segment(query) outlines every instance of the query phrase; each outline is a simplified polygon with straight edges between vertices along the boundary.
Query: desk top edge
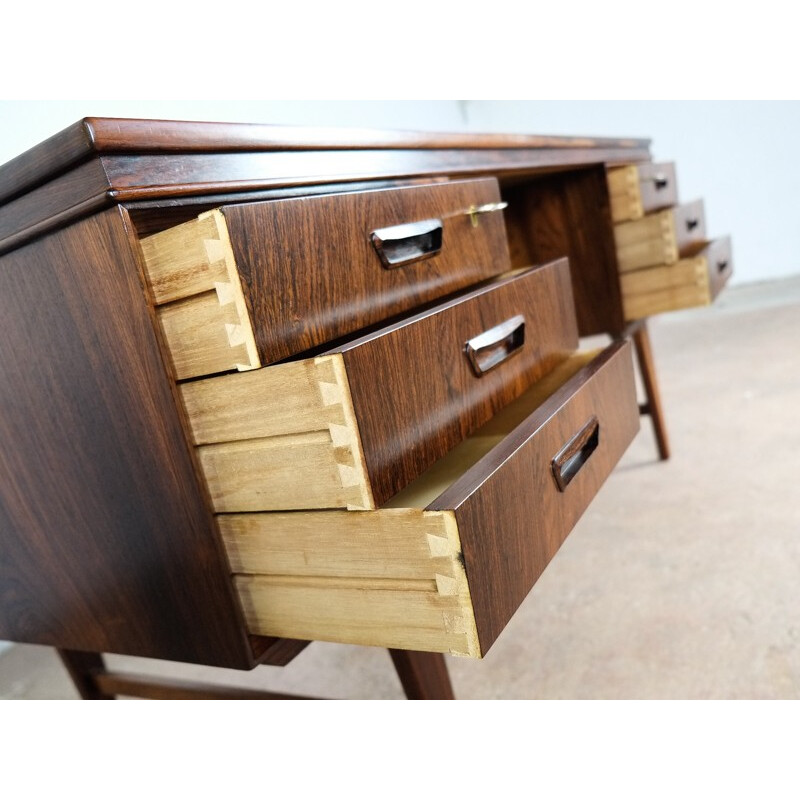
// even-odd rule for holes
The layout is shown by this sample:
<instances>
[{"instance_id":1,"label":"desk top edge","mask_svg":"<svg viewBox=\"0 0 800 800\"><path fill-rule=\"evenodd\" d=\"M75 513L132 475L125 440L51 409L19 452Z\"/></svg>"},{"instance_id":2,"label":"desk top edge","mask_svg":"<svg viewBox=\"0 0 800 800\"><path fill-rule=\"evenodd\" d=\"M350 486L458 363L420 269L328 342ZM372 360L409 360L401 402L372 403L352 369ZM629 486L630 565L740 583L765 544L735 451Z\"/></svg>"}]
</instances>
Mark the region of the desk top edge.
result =
<instances>
[{"instance_id":1,"label":"desk top edge","mask_svg":"<svg viewBox=\"0 0 800 800\"><path fill-rule=\"evenodd\" d=\"M640 149L649 147L650 139L550 136L501 133L436 133L341 127L307 127L278 125L87 117L45 140L0 167L0 202L23 193L95 155L104 154L205 153L309 150L340 150L509 149Z\"/></svg>"}]
</instances>

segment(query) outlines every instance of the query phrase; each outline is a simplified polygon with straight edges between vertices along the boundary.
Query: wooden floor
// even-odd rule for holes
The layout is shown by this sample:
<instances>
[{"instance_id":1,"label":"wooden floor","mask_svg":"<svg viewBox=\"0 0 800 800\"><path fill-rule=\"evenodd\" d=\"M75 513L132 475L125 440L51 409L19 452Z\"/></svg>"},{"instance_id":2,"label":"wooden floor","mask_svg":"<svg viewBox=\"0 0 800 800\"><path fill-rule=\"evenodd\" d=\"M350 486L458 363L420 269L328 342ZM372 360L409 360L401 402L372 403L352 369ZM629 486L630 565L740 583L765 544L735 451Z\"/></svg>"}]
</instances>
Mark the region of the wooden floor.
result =
<instances>
[{"instance_id":1,"label":"wooden floor","mask_svg":"<svg viewBox=\"0 0 800 800\"><path fill-rule=\"evenodd\" d=\"M649 419L615 472L484 661L448 659L456 696L467 698L800 698L800 621L797 608L797 583L800 570L800 505L797 501L800 385L800 279L727 290L713 308L654 318L649 331L660 376L672 448L671 461L658 462ZM116 657L108 658L114 668L290 693L347 698L401 698L403 693L387 650L315 643L286 668L262 667L248 674ZM0 654L0 697L75 697L58 657L45 647L16 646Z\"/></svg>"}]
</instances>

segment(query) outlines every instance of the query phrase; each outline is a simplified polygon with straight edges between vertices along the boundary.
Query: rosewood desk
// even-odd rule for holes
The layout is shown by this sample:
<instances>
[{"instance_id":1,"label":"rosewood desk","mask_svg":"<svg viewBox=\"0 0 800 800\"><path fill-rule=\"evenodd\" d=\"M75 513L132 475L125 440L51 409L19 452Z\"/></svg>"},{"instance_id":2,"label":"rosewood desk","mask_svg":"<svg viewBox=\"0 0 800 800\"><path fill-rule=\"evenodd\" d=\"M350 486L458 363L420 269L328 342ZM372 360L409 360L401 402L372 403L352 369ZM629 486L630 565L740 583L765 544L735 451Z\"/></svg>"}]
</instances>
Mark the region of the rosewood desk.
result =
<instances>
[{"instance_id":1,"label":"rosewood desk","mask_svg":"<svg viewBox=\"0 0 800 800\"><path fill-rule=\"evenodd\" d=\"M0 168L0 638L56 646L84 697L219 695L204 687L160 684L106 672L101 653L117 653L243 669L288 662L312 639L389 647L409 697L452 697L442 654L484 655L587 506L637 431L639 411L651 414L662 459L669 453L646 324L648 314L711 301L731 272L729 242L707 242L700 204L679 205L672 165L652 165L647 140L413 133L86 118ZM614 341L600 353L579 353L578 337L602 333ZM641 408L635 402L630 335L648 396Z\"/></svg>"}]
</instances>

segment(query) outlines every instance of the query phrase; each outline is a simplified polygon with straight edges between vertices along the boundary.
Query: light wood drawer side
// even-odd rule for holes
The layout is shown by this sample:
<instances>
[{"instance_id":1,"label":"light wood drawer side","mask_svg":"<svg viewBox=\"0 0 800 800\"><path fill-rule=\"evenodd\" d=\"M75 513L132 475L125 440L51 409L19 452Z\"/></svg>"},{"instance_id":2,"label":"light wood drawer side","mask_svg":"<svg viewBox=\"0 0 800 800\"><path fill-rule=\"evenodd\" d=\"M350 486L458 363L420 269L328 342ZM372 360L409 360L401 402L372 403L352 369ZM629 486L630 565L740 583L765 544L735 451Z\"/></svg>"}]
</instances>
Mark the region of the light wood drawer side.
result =
<instances>
[{"instance_id":1,"label":"light wood drawer side","mask_svg":"<svg viewBox=\"0 0 800 800\"><path fill-rule=\"evenodd\" d=\"M156 313L173 366L176 379L181 380L235 370L244 371L260 366L254 336L224 218L219 211L213 210L195 219L141 240L141 246L147 280L156 308Z\"/></svg>"},{"instance_id":2,"label":"light wood drawer side","mask_svg":"<svg viewBox=\"0 0 800 800\"><path fill-rule=\"evenodd\" d=\"M310 508L370 508L374 507L342 356L337 354L181 384L180 389L191 434L216 512L255 511Z\"/></svg>"},{"instance_id":3,"label":"light wood drawer side","mask_svg":"<svg viewBox=\"0 0 800 800\"><path fill-rule=\"evenodd\" d=\"M413 509L389 509L365 512L302 512L220 516L220 527L250 631L271 635L477 656L479 652L475 623L455 520L451 512L429 512Z\"/></svg>"}]
</instances>

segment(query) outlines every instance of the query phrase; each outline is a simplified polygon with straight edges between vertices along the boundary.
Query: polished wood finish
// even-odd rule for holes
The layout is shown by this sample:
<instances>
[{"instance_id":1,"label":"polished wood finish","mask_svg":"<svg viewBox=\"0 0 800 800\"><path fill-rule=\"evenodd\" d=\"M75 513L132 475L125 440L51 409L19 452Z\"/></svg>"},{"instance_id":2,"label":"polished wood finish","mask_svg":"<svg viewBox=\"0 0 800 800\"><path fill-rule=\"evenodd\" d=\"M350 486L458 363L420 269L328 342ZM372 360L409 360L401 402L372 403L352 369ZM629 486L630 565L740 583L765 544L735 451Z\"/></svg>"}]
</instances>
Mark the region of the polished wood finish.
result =
<instances>
[{"instance_id":1,"label":"polished wood finish","mask_svg":"<svg viewBox=\"0 0 800 800\"><path fill-rule=\"evenodd\" d=\"M5 256L0 264L0 317L4 325L0 345L0 531L0 638L95 652L115 652L243 668L253 663L214 527L179 420L121 212L112 209Z\"/></svg>"},{"instance_id":2,"label":"polished wood finish","mask_svg":"<svg viewBox=\"0 0 800 800\"><path fill-rule=\"evenodd\" d=\"M482 653L489 648L568 535L639 429L638 414L633 387L632 363L629 346L618 342L574 376L508 436L429 506L429 510L453 509L457 521ZM551 472L551 460L593 414L598 418L600 427L599 445L563 493L559 491Z\"/></svg>"},{"instance_id":3,"label":"polished wood finish","mask_svg":"<svg viewBox=\"0 0 800 800\"><path fill-rule=\"evenodd\" d=\"M532 384L578 347L577 329L570 287L570 270L565 259L494 282L366 338L353 341L342 348L369 479L376 506L380 506ZM464 353L466 341L517 315L524 317L525 341L514 355L488 372L476 378Z\"/></svg>"},{"instance_id":4,"label":"polished wood finish","mask_svg":"<svg viewBox=\"0 0 800 800\"><path fill-rule=\"evenodd\" d=\"M87 119L0 169L0 252L21 248L37 236L44 256L28 264L26 247L12 264L31 268L34 283L43 269L66 283L77 274L81 288L67 287L61 299L74 315L100 316L96 324L82 320L84 358L95 372L106 368L104 355L114 366L99 393L107 410L122 397L120 428L155 411L167 416L148 437L137 423L126 441L140 443L121 459L132 480L133 492L125 493L109 458L99 460L106 507L127 499L119 517L146 516L142 526L125 525L113 536L92 521L78 542L73 529L89 518L75 504L61 503L57 511L66 511L67 563L76 564L76 551L92 554L94 585L112 598L110 609L97 612L99 591L90 597L83 610L96 626L89 644L53 633L52 639L64 646L103 650L112 638L126 649L137 634L147 652L161 657L250 666L254 659L288 659L305 643L264 637L246 637L234 604L218 597L217 573L224 562L206 506L208 498L192 473L199 460L175 430L183 411L179 403L162 402L172 388L162 380L170 372L168 351L153 358L157 326L137 328L145 311L133 238L97 255L90 220L111 219L110 213L89 217L102 208L127 203L140 236L160 231L220 205L368 187L365 182L401 183L487 177L499 178L505 191L524 193L540 184L560 193L542 230L531 238L511 235L529 250L520 266L546 259L529 257L555 241L551 258L572 255L575 269L586 274L574 280L582 332L621 330L620 287L610 278L608 189L594 180L608 166L648 160L648 143L641 140L597 140L536 137L327 132L207 124ZM45 346L45 367L63 379L51 396L65 398L66 421L79 433L77 476L67 476L65 494L85 475L86 451L119 456L122 437L105 416L98 431L87 438L86 428L95 406L72 403L76 390L50 361L72 368L74 357L58 323ZM162 597L163 581L175 593L190 540L194 546L185 585L202 586L208 597L177 597L178 611L168 590L165 619L153 621L153 604L141 619L134 602L119 610L116 595L104 589L121 575L122 596L141 600L147 592L131 592L131 581L143 589L144 569L126 574L149 559L146 589ZM46 494L32 538L36 549L55 551L63 539L44 535L60 528L49 512L53 498ZM130 410L130 388L145 371L149 380L137 411ZM80 233L89 236L89 259L83 270L73 268ZM125 290L101 291L99 306L93 306L94 277L104 286L113 277ZM29 495L40 474L35 467L28 482L12 484L17 497ZM63 424L53 433L61 455L48 463L72 463L65 454ZM157 490L145 512L138 511L139 497L155 478ZM186 639L187 605L197 603L196 628ZM42 237L69 224L70 246L61 247L62 235ZM43 630L42 617L26 613L27 630ZM59 304L55 291L43 292L41 308ZM133 307L134 333L114 319L130 313ZM47 608L54 617L63 616L64 596ZM76 576L82 603L91 588L82 576ZM158 489L170 481L184 486L176 495ZM15 332L10 346L31 349ZM29 363L39 369L38 339ZM11 407L11 417L23 406L22 392ZM7 316L13 329L18 326L22 312ZM8 574L24 583L15 563ZM112 338L121 340L120 354L109 345ZM144 365L127 363L135 351ZM20 526L10 537L17 548ZM86 484L76 494L92 495ZM130 652L144 652L135 642ZM126 369L134 377L118 378Z\"/></svg>"},{"instance_id":5,"label":"polished wood finish","mask_svg":"<svg viewBox=\"0 0 800 800\"><path fill-rule=\"evenodd\" d=\"M119 153L138 154L160 152L255 152L263 150L482 149L566 149L589 150L597 148L647 149L650 140L640 139L569 137L498 134L446 134L346 128L300 127L231 123L195 122L87 117L77 122L0 167L0 200L23 192L72 167L94 153Z\"/></svg>"},{"instance_id":6,"label":"polished wood finish","mask_svg":"<svg viewBox=\"0 0 800 800\"><path fill-rule=\"evenodd\" d=\"M574 525L639 428L629 343L618 343L594 358L592 353L570 357L391 500L389 507L374 511L323 511L222 515L220 525L250 631L264 635L280 635L473 656L483 656ZM558 486L551 470L552 461L592 418L599 433L592 451L563 487Z\"/></svg>"},{"instance_id":7,"label":"polished wood finish","mask_svg":"<svg viewBox=\"0 0 800 800\"><path fill-rule=\"evenodd\" d=\"M443 656L439 654L390 649L390 654L407 698L411 700L451 700L455 699L446 664Z\"/></svg>"},{"instance_id":8,"label":"polished wood finish","mask_svg":"<svg viewBox=\"0 0 800 800\"><path fill-rule=\"evenodd\" d=\"M7 202L9 207L0 206L0 252L20 246L35 236L122 201L152 201L160 198L220 195L329 183L444 176L517 175L596 164L645 161L649 158L648 140L457 134L439 135L375 131L322 130L228 124L86 118L0 168L0 203ZM41 202L26 202L12 210L13 198L49 184L66 187L73 181L72 172L82 175L91 163L91 181L82 183L79 194L41 192Z\"/></svg>"},{"instance_id":9,"label":"polished wood finish","mask_svg":"<svg viewBox=\"0 0 800 800\"><path fill-rule=\"evenodd\" d=\"M38 236L111 205L107 196L108 180L102 165L99 161L90 161L67 173L59 176L21 196L10 199L0 205L0 253L13 249Z\"/></svg>"},{"instance_id":10,"label":"polished wood finish","mask_svg":"<svg viewBox=\"0 0 800 800\"><path fill-rule=\"evenodd\" d=\"M593 168L539 179L526 184L503 187L503 197L510 203L505 218L509 235L512 265L518 267L533 263L540 263L567 256L570 264L573 290L580 336L623 330L624 323L611 222L605 169Z\"/></svg>"},{"instance_id":11,"label":"polished wood finish","mask_svg":"<svg viewBox=\"0 0 800 800\"><path fill-rule=\"evenodd\" d=\"M567 261L563 259L552 264L507 275L421 313L347 343L328 354L315 358L281 364L240 375L227 375L181 385L180 391L215 511L224 512L325 508L365 509L378 507L577 348L578 341ZM520 341L516 350L490 371L476 377L465 354L465 343L508 319L519 319Z\"/></svg>"},{"instance_id":12,"label":"polished wood finish","mask_svg":"<svg viewBox=\"0 0 800 800\"><path fill-rule=\"evenodd\" d=\"M642 320L633 327L632 337L635 348L643 385L647 401L646 413L651 417L657 444L660 459L667 460L671 456L665 417L659 389L656 379L655 366L646 321Z\"/></svg>"},{"instance_id":13,"label":"polished wood finish","mask_svg":"<svg viewBox=\"0 0 800 800\"><path fill-rule=\"evenodd\" d=\"M353 193L222 207L253 323L258 351L265 365L346 335L508 269L509 265L502 214L485 215L475 228L466 212L472 207L500 200L496 180L482 180ZM384 268L369 236L375 229L437 217L443 224L443 244L441 252L431 258L388 270Z\"/></svg>"}]
</instances>

